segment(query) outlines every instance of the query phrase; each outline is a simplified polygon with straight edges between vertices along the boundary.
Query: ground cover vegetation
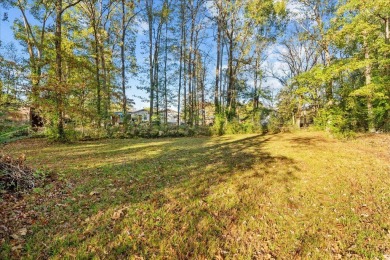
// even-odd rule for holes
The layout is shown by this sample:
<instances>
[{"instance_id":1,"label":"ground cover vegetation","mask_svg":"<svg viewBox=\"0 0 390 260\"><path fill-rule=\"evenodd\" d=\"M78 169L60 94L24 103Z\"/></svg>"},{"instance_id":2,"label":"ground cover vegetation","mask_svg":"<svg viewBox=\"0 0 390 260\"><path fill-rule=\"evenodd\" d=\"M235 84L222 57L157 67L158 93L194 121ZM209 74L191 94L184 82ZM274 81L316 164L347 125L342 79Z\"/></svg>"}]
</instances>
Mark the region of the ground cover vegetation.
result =
<instances>
[{"instance_id":1,"label":"ground cover vegetation","mask_svg":"<svg viewBox=\"0 0 390 260\"><path fill-rule=\"evenodd\" d=\"M150 0L146 1L76 0L37 1L31 0L4 0L1 7L2 28L12 27L13 32L5 36L15 40L1 42L0 61L0 99L1 113L14 111L23 106L28 106L42 119L47 136L59 140L117 136L130 137L137 133L145 137L160 135L192 135L201 126L215 125L208 132L212 134L276 131L292 125L299 127L315 123L317 127L345 137L354 132L389 131L389 54L389 10L387 0L362 1L358 0L327 1L301 0L238 0L234 1L218 0ZM135 96L148 103L148 120L141 126L135 124L126 116L133 106ZM168 129L169 108L177 112L174 124L179 125L173 132ZM122 113L121 124L116 127L112 117Z\"/></svg>"},{"instance_id":2,"label":"ground cover vegetation","mask_svg":"<svg viewBox=\"0 0 390 260\"><path fill-rule=\"evenodd\" d=\"M270 135L232 135L217 137L109 140L80 142L69 144L55 144L37 139L20 140L3 146L3 151L16 158L21 152L25 153L27 165L44 172L43 165L54 171L43 185L25 194L3 196L1 202L1 258L53 259L76 258L169 258L173 259L202 258L382 258L390 253L390 172L389 135L364 135L348 141L337 140L321 132L299 132Z\"/></svg>"}]
</instances>

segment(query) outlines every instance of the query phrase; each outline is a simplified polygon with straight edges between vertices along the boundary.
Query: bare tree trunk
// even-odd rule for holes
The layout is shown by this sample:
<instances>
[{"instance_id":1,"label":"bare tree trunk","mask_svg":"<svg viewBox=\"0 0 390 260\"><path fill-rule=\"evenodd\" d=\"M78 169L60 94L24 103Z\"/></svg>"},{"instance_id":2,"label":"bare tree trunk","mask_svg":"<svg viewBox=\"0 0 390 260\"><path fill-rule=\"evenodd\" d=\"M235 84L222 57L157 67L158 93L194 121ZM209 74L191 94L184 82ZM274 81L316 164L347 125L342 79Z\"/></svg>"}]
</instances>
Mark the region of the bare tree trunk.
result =
<instances>
[{"instance_id":1,"label":"bare tree trunk","mask_svg":"<svg viewBox=\"0 0 390 260\"><path fill-rule=\"evenodd\" d=\"M192 91L193 77L193 66L192 68L193 62L193 58L192 58L194 50L193 51L194 29L195 26L194 21L194 14L192 9L191 12L191 24L190 37L190 41L188 63L188 92L189 112L189 123L192 127L193 123L193 95ZM193 10L193 5L192 8Z\"/></svg>"},{"instance_id":2,"label":"bare tree trunk","mask_svg":"<svg viewBox=\"0 0 390 260\"><path fill-rule=\"evenodd\" d=\"M126 27L126 22L125 17L126 19L125 10L125 0L121 0L122 8L122 23L121 25L122 27L121 44L120 49L121 47L121 74L122 94L122 101L123 121L124 127L126 130L128 121L127 118L127 108L126 87L125 66L125 47Z\"/></svg>"},{"instance_id":3,"label":"bare tree trunk","mask_svg":"<svg viewBox=\"0 0 390 260\"><path fill-rule=\"evenodd\" d=\"M57 127L58 135L60 140L65 140L66 138L64 129L63 108L63 101L62 90L63 86L62 71L62 50L61 46L62 42L62 14L63 10L62 4L62 0L57 0L55 3L56 18L55 19L55 39L56 61L56 79L57 81L55 85L55 96L57 117Z\"/></svg>"},{"instance_id":4,"label":"bare tree trunk","mask_svg":"<svg viewBox=\"0 0 390 260\"><path fill-rule=\"evenodd\" d=\"M216 73L215 87L214 94L214 98L215 114L216 114L220 113L219 104L219 90L220 71L221 51L221 22L219 16L217 19L217 55L216 59L217 59L216 69L215 73Z\"/></svg>"},{"instance_id":5,"label":"bare tree trunk","mask_svg":"<svg viewBox=\"0 0 390 260\"><path fill-rule=\"evenodd\" d=\"M168 106L167 87L167 67L168 49L168 23L166 23L165 26L165 48L164 67L164 111L165 109L164 116L164 123L167 124L167 112Z\"/></svg>"},{"instance_id":6,"label":"bare tree trunk","mask_svg":"<svg viewBox=\"0 0 390 260\"><path fill-rule=\"evenodd\" d=\"M184 80L183 84L184 88L183 99L184 97L184 123L187 124L187 75L187 69L188 71L186 59L187 57L187 45L186 32L184 32L184 42L183 61L183 67L184 65L183 72Z\"/></svg>"},{"instance_id":7,"label":"bare tree trunk","mask_svg":"<svg viewBox=\"0 0 390 260\"><path fill-rule=\"evenodd\" d=\"M367 104L368 120L368 124L369 132L374 132L376 131L374 121L373 109L372 102L372 93L371 89L369 92L370 92L367 97ZM370 62L367 62L367 66L366 64L364 75L365 73L365 83L368 87L371 83L371 70L372 70ZM367 35L365 31L364 34L364 43L365 59L368 61L370 58L369 49L367 41Z\"/></svg>"},{"instance_id":8,"label":"bare tree trunk","mask_svg":"<svg viewBox=\"0 0 390 260\"><path fill-rule=\"evenodd\" d=\"M100 55L100 59L102 71L102 79L103 99L103 118L104 128L107 128L107 124L109 105L110 95L107 83L107 74L105 57L104 46L104 42L100 33L98 31L98 43Z\"/></svg>"},{"instance_id":9,"label":"bare tree trunk","mask_svg":"<svg viewBox=\"0 0 390 260\"><path fill-rule=\"evenodd\" d=\"M155 74L154 84L155 88L156 106L156 115L158 118L159 114L159 92L160 88L159 83L159 64L156 59L155 65L155 71L154 76ZM156 43L157 45L157 40ZM159 58L155 58L157 59Z\"/></svg>"},{"instance_id":10,"label":"bare tree trunk","mask_svg":"<svg viewBox=\"0 0 390 260\"><path fill-rule=\"evenodd\" d=\"M181 3L181 33L180 52L179 72L179 80L178 99L178 111L177 124L179 127L180 123L180 115L181 97L182 80L182 76L183 70L182 72L183 62L183 48L185 33L185 7L182 1Z\"/></svg>"},{"instance_id":11,"label":"bare tree trunk","mask_svg":"<svg viewBox=\"0 0 390 260\"><path fill-rule=\"evenodd\" d=\"M224 107L223 98L224 94L223 89L223 68L222 70L223 65L223 61L224 45L222 39L221 40L221 46L220 63L220 77L219 75L220 80L219 93L220 97L219 99L219 103L220 109L219 107L220 112L223 112L223 105Z\"/></svg>"},{"instance_id":12,"label":"bare tree trunk","mask_svg":"<svg viewBox=\"0 0 390 260\"><path fill-rule=\"evenodd\" d=\"M257 89L258 77L258 72L259 66L258 68L259 63L258 59L256 56L255 63L255 67L254 84L254 89L253 102L253 106L254 110L258 109L259 104L258 87Z\"/></svg>"},{"instance_id":13,"label":"bare tree trunk","mask_svg":"<svg viewBox=\"0 0 390 260\"><path fill-rule=\"evenodd\" d=\"M154 107L154 72L153 51L153 9L152 11L153 5L153 0L152 1L148 0L146 0L146 6L148 19L149 39L149 68L150 88L150 103L149 120L150 126L152 122L153 111Z\"/></svg>"},{"instance_id":14,"label":"bare tree trunk","mask_svg":"<svg viewBox=\"0 0 390 260\"><path fill-rule=\"evenodd\" d=\"M98 126L99 128L101 125L101 91L100 72L100 64L98 42L97 29L95 24L93 22L93 26L95 41L95 45L94 47L95 51L95 55L96 79L96 83L97 105Z\"/></svg>"},{"instance_id":15,"label":"bare tree trunk","mask_svg":"<svg viewBox=\"0 0 390 260\"><path fill-rule=\"evenodd\" d=\"M206 67L204 63L204 65L202 79L202 83L201 96L202 100L201 104L202 118L202 125L204 126L206 123L205 103L205 89L206 71Z\"/></svg>"},{"instance_id":16,"label":"bare tree trunk","mask_svg":"<svg viewBox=\"0 0 390 260\"><path fill-rule=\"evenodd\" d=\"M333 82L331 79L331 81L327 83L326 90L326 100L330 106L331 104L332 106L333 94ZM331 65L331 56L329 51L329 47L327 43L324 43L324 47L325 57L325 66L328 67Z\"/></svg>"},{"instance_id":17,"label":"bare tree trunk","mask_svg":"<svg viewBox=\"0 0 390 260\"><path fill-rule=\"evenodd\" d=\"M234 80L233 69L233 52L234 44L232 36L230 34L229 41L228 64L228 80L227 93L228 119L229 121L233 119L235 112L234 88L234 84L235 84ZM233 34L233 33L234 32L230 33Z\"/></svg>"}]
</instances>

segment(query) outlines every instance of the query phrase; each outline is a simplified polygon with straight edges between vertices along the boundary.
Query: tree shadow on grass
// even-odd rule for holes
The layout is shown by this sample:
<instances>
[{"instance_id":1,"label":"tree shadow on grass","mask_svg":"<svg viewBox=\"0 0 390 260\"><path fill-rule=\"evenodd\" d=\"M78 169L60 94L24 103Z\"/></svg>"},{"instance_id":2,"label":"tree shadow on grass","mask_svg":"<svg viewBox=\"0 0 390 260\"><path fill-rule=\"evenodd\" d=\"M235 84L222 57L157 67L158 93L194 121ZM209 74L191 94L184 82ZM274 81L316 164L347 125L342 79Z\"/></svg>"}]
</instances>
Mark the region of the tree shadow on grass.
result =
<instances>
[{"instance_id":1,"label":"tree shadow on grass","mask_svg":"<svg viewBox=\"0 0 390 260\"><path fill-rule=\"evenodd\" d=\"M297 178L294 173L300 170L292 159L282 156L275 156L264 150L264 145L270 141L270 137L252 136L232 141L214 141L210 138L186 139L170 139L169 142L136 149L129 148L121 150L119 146L115 146L112 150L102 151L103 157L98 156L99 160L110 154L119 157L117 161L104 164L85 172L75 190L69 191L69 197L57 203L65 206L56 208L51 211L50 230L38 224L36 234L30 238L31 254L36 257L75 255L79 257L104 256L106 251L120 258L137 255L146 257L165 256L176 258L186 258L198 256L216 256L223 249L228 250L227 234L232 233L231 229L241 221L250 218L248 214L258 207L256 197L268 192L269 187L283 186L288 188ZM45 248L31 244L44 234L52 242ZM136 153L142 153L144 148L153 151L156 147L161 148L159 152L137 158ZM123 215L113 221L113 213L125 208ZM86 158L94 154L92 149L89 154L85 154ZM65 223L59 225L58 221Z\"/></svg>"},{"instance_id":2,"label":"tree shadow on grass","mask_svg":"<svg viewBox=\"0 0 390 260\"><path fill-rule=\"evenodd\" d=\"M289 141L293 144L292 147L315 147L320 146L326 143L330 143L328 142L330 141L320 136L315 136L313 137L298 137L290 138Z\"/></svg>"}]
</instances>

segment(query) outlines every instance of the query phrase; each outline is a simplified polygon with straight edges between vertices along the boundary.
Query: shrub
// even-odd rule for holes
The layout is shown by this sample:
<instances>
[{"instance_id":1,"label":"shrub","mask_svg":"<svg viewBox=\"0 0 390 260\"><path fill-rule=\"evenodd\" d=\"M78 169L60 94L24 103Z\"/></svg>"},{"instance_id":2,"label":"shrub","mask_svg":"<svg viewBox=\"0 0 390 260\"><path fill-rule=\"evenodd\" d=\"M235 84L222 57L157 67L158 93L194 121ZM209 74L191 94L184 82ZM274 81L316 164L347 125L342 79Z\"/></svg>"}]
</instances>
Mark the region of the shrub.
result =
<instances>
[{"instance_id":1,"label":"shrub","mask_svg":"<svg viewBox=\"0 0 390 260\"><path fill-rule=\"evenodd\" d=\"M224 128L225 122L225 118L223 114L217 114L215 117L214 123L212 127L211 128L211 134L216 135L223 135L225 132Z\"/></svg>"},{"instance_id":2,"label":"shrub","mask_svg":"<svg viewBox=\"0 0 390 260\"><path fill-rule=\"evenodd\" d=\"M322 130L325 130L337 137L348 138L354 136L353 125L353 119L349 118L347 112L342 110L336 107L331 109L321 109L318 114L314 121L316 127Z\"/></svg>"}]
</instances>

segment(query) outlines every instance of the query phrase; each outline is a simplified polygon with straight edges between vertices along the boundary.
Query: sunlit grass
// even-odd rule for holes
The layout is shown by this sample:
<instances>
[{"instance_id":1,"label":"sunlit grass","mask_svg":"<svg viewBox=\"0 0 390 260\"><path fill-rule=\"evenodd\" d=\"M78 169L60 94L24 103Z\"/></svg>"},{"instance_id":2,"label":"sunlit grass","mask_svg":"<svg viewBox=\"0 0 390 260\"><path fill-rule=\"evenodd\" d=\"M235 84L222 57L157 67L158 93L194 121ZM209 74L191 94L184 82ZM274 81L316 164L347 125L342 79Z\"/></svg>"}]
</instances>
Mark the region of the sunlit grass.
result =
<instances>
[{"instance_id":1,"label":"sunlit grass","mask_svg":"<svg viewBox=\"0 0 390 260\"><path fill-rule=\"evenodd\" d=\"M121 258L165 258L174 259L197 258L319 258L380 258L390 253L390 171L389 136L369 136L350 141L340 141L327 137L324 133L302 132L293 134L282 134L265 136L243 135L216 137L144 140L107 140L99 142L83 142L75 144L51 144L41 140L22 141L4 147L10 153L26 153L29 163L37 167L49 167L59 173L64 195L50 198L48 194L55 188L48 188L43 195L34 193L26 197L29 209L39 212L39 219L31 226L21 256L28 258L85 258L100 257L116 259Z\"/></svg>"}]
</instances>

